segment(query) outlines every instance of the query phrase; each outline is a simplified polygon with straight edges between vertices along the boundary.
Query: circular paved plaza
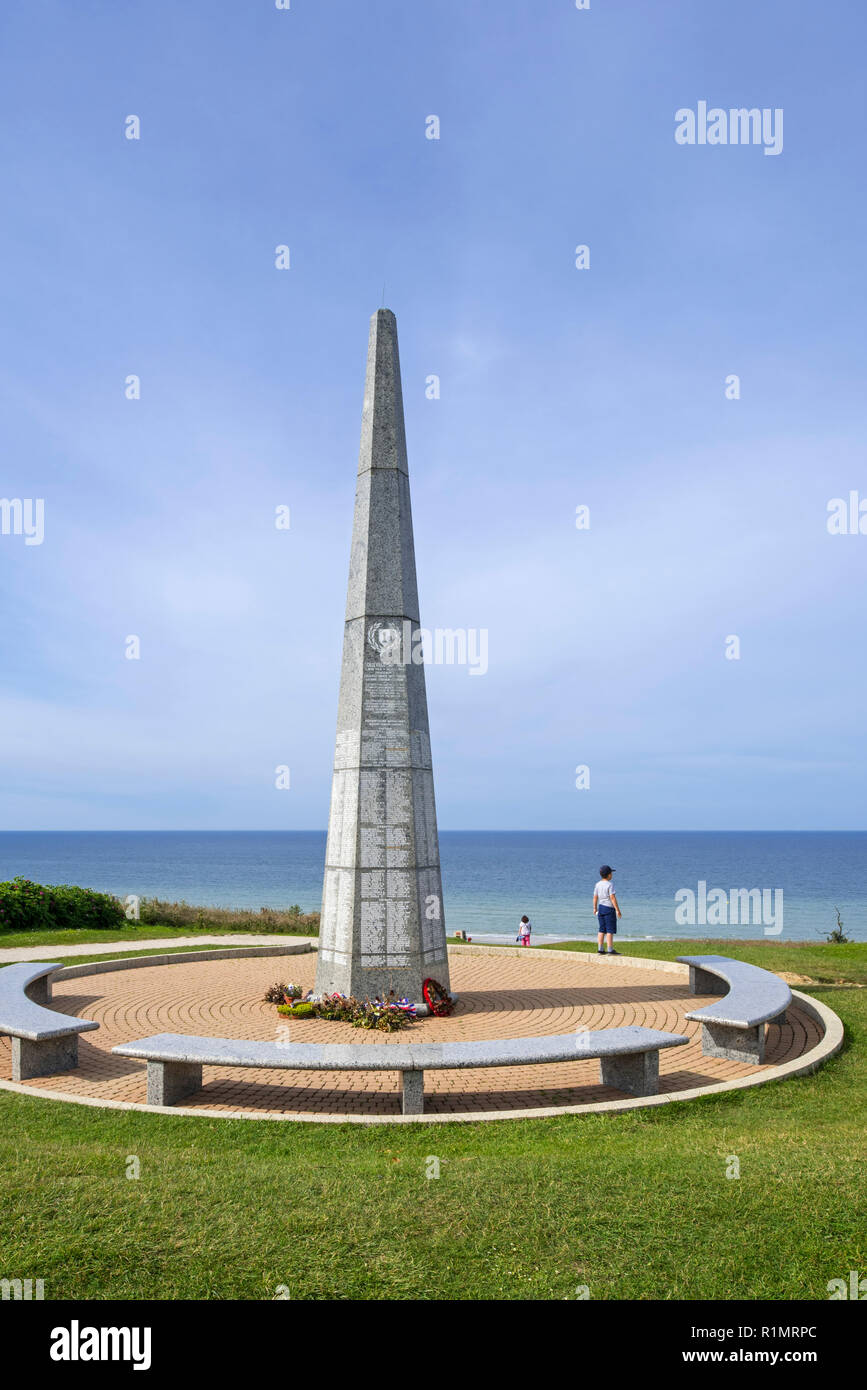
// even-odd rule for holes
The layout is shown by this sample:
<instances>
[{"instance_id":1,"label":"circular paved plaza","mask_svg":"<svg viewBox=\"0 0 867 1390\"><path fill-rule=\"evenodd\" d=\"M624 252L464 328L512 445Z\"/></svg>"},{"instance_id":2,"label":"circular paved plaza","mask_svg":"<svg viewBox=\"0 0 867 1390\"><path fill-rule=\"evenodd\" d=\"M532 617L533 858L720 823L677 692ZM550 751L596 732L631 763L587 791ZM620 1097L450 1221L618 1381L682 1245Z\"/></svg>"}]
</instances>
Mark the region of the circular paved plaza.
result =
<instances>
[{"instance_id":1,"label":"circular paved plaza","mask_svg":"<svg viewBox=\"0 0 867 1390\"><path fill-rule=\"evenodd\" d=\"M293 1042L347 1043L383 1047L409 1040L435 1042L549 1035L635 1024L687 1035L689 1044L660 1052L660 1094L670 1094L757 1075L804 1056L822 1040L823 1028L796 997L783 1025L769 1024L764 1066L753 1066L701 1056L701 1027L683 1015L711 1000L689 995L687 974L573 953L528 952L520 955L492 950L479 954L451 952L451 985L460 998L453 1017L420 1019L405 1033L384 1035L320 1020L284 1020L261 996L274 980L292 980L307 989L313 985L317 954L211 960L121 970L55 981L51 1008L99 1022L99 1030L81 1035L78 1069L26 1082L27 1089L138 1105L146 1102L146 1063L112 1056L112 1046L162 1032L268 1040L287 1039ZM399 1117L399 1076L391 1072L303 1072L204 1067L202 1090L183 1102L185 1110L300 1117ZM624 1093L600 1085L598 1060L539 1065L427 1072L425 1079L425 1114L455 1116L624 1101ZM11 1040L0 1036L0 1079L11 1079Z\"/></svg>"}]
</instances>

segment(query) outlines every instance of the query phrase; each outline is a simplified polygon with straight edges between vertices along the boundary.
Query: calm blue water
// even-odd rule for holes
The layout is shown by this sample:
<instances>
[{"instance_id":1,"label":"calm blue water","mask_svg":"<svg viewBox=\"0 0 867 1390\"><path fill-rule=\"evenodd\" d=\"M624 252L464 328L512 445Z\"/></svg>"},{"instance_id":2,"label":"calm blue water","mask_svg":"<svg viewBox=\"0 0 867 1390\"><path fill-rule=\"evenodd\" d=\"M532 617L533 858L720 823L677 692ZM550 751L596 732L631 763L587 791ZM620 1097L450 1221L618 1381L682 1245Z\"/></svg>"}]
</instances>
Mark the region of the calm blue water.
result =
<instances>
[{"instance_id":1,"label":"calm blue water","mask_svg":"<svg viewBox=\"0 0 867 1390\"><path fill-rule=\"evenodd\" d=\"M783 889L783 933L772 938L816 939L835 925L834 904L840 908L848 935L863 940L867 917L867 832L452 832L440 832L447 931L462 929L475 936L515 933L518 918L526 911L538 935L593 936L592 892L601 862L612 863L624 918L619 929L624 936L760 938L770 921L739 925L679 925L675 919L675 893L706 883L708 889ZM47 883L71 882L124 896L131 893L205 905L280 908L298 902L304 910L319 910L325 849L325 832L4 832L0 834L0 881L19 874Z\"/></svg>"}]
</instances>

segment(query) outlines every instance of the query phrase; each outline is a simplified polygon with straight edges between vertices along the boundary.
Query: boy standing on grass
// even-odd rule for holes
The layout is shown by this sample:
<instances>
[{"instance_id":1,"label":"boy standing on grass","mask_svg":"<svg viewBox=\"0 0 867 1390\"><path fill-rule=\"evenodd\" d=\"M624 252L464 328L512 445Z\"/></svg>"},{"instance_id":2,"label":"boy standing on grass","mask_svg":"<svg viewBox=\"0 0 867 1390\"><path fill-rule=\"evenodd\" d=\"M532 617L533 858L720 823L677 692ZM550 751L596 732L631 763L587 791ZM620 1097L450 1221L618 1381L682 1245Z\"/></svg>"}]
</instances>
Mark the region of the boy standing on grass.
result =
<instances>
[{"instance_id":1,"label":"boy standing on grass","mask_svg":"<svg viewBox=\"0 0 867 1390\"><path fill-rule=\"evenodd\" d=\"M603 950L603 936L607 938L607 955L620 954L613 949L613 936L617 930L616 920L622 917L612 882L613 869L606 864L599 869L600 879L595 886L593 902L593 910L598 920L598 939L597 954L606 954Z\"/></svg>"}]
</instances>

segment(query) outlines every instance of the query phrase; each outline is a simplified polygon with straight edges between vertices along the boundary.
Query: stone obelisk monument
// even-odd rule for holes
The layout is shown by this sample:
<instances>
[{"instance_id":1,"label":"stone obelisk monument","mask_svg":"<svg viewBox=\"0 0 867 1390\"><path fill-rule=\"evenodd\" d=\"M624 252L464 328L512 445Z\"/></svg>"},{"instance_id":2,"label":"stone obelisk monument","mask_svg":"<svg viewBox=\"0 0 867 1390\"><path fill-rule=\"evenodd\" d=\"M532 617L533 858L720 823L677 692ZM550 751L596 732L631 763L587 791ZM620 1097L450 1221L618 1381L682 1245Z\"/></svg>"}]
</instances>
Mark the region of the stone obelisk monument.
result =
<instances>
[{"instance_id":1,"label":"stone obelisk monument","mask_svg":"<svg viewBox=\"0 0 867 1390\"><path fill-rule=\"evenodd\" d=\"M423 981L430 976L449 989L448 967L424 668L420 658L419 613L396 321L391 311L382 308L371 319L346 613L336 741L315 994L338 991L364 998L394 994L421 1005Z\"/></svg>"}]
</instances>

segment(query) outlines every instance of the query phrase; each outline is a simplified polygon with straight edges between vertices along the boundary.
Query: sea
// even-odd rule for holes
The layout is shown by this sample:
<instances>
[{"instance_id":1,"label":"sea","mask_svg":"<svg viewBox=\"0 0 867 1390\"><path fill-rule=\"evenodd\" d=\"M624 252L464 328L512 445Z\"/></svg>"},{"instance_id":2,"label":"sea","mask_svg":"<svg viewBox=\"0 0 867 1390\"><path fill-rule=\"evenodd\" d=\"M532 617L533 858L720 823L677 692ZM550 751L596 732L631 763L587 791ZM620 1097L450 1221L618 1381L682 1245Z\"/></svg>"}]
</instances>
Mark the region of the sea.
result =
<instances>
[{"instance_id":1,"label":"sea","mask_svg":"<svg viewBox=\"0 0 867 1390\"><path fill-rule=\"evenodd\" d=\"M521 915L530 916L535 940L592 939L596 932L591 896L602 863L611 864L623 918L618 927L621 939L699 938L820 940L836 926L838 910L847 936L863 941L867 924L867 832L440 831L445 924L449 935L462 930L477 941L514 940ZM320 909L326 838L325 831L111 831L51 832L0 832L0 882L20 875L46 884L73 883L125 897L154 897L206 906L285 908L296 903L306 912Z\"/></svg>"}]
</instances>

